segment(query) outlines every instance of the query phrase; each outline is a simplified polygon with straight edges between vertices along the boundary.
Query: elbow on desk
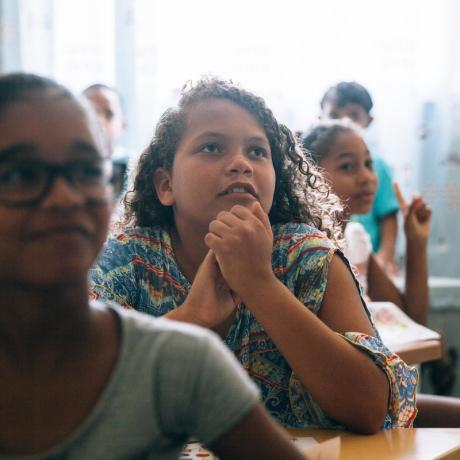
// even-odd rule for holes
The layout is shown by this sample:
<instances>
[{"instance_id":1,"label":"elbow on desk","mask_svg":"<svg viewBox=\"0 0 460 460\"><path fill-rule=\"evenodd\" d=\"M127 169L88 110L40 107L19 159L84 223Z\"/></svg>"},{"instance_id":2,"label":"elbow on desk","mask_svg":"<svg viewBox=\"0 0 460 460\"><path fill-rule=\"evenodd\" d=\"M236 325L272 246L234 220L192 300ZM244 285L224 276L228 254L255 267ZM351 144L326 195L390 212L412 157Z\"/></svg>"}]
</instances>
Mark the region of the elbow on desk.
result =
<instances>
[{"instance_id":1,"label":"elbow on desk","mask_svg":"<svg viewBox=\"0 0 460 460\"><path fill-rule=\"evenodd\" d=\"M389 409L388 406L388 396L383 397L384 391L379 391L375 388L370 394L366 395L363 394L359 405L355 409L346 423L351 430L361 434L374 434L381 430L384 425L385 418Z\"/></svg>"},{"instance_id":2,"label":"elbow on desk","mask_svg":"<svg viewBox=\"0 0 460 460\"><path fill-rule=\"evenodd\" d=\"M349 428L353 431L360 434L369 435L374 434L381 430L383 426L386 413L382 416L379 411L370 411L368 410L366 414L358 414L359 416L356 421L349 423Z\"/></svg>"}]
</instances>

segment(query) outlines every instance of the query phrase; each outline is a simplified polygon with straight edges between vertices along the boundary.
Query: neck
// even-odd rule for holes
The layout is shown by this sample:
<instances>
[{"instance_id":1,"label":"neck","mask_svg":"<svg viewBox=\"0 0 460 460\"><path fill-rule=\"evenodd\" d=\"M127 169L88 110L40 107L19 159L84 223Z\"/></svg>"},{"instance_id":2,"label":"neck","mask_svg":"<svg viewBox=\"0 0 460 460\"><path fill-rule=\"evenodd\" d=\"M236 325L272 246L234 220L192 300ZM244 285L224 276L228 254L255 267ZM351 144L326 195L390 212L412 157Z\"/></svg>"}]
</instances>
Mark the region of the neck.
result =
<instances>
[{"instance_id":1,"label":"neck","mask_svg":"<svg viewBox=\"0 0 460 460\"><path fill-rule=\"evenodd\" d=\"M204 238L208 230L194 230L189 228L185 229L181 228L180 224L176 224L176 226L172 229L171 234L172 243L178 265L186 278L192 283L199 268L208 250L204 242Z\"/></svg>"},{"instance_id":2,"label":"neck","mask_svg":"<svg viewBox=\"0 0 460 460\"><path fill-rule=\"evenodd\" d=\"M88 300L88 288L86 279L72 284L46 287L27 286L8 283L0 283L2 298L0 309L0 353L12 359L31 362L36 361L41 357L51 360L57 360L80 348L84 343L89 333L90 315Z\"/></svg>"}]
</instances>

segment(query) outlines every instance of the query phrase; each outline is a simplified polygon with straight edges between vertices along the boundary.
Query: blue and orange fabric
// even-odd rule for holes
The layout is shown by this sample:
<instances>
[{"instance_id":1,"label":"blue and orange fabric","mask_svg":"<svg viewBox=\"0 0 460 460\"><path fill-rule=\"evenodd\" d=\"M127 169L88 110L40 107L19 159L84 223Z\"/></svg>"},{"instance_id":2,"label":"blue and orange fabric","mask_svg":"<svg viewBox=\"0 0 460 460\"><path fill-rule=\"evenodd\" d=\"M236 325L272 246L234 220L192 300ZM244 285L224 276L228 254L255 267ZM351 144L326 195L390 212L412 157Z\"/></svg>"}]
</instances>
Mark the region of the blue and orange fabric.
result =
<instances>
[{"instance_id":1,"label":"blue and orange fabric","mask_svg":"<svg viewBox=\"0 0 460 460\"><path fill-rule=\"evenodd\" d=\"M92 278L91 297L115 301L126 308L131 308L157 317L166 314L183 303L191 287L189 281L185 278L177 264L168 229L153 227L149 228L132 228L110 237L105 248L91 274ZM326 415L317 404L293 371L276 346L250 311L242 302L237 308L236 315L225 339L227 345L260 388L262 400L268 411L284 426L298 428L312 426L328 428L344 428ZM311 312L317 315L320 309L327 282L328 268L337 249L321 232L305 224L284 224L273 226L274 242L272 265L275 274ZM384 424L385 428L411 426L416 414L415 395L417 380L417 371L407 365L383 345L380 338L350 331L342 335L343 339L362 349L387 375L391 390L388 413Z\"/></svg>"}]
</instances>

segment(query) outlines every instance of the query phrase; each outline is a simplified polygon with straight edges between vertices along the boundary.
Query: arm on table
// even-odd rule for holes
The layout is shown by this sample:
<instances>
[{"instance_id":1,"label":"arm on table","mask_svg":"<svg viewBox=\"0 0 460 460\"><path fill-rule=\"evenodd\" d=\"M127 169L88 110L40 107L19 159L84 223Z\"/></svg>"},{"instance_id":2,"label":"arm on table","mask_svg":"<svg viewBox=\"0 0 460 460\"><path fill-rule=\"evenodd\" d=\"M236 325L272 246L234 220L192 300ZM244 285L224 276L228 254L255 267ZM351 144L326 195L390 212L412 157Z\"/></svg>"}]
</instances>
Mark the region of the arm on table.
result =
<instances>
[{"instance_id":1,"label":"arm on table","mask_svg":"<svg viewBox=\"0 0 460 460\"><path fill-rule=\"evenodd\" d=\"M281 459L294 460L300 460L306 458L294 445L289 439L284 430L273 422L259 403L243 418L243 419L218 439L210 445L211 450L217 454L220 459L224 460L229 459L250 460L256 458L270 459L277 460Z\"/></svg>"},{"instance_id":2,"label":"arm on table","mask_svg":"<svg viewBox=\"0 0 460 460\"><path fill-rule=\"evenodd\" d=\"M388 409L389 383L384 373L368 355L335 332L358 331L368 335L375 334L362 305L360 296L350 272L339 256L334 256L329 269L327 285L319 317L310 312L274 275L271 265L272 236L268 218L258 203L252 210L237 205L229 212L221 213L211 226L205 241L215 254L223 276L232 290L237 293L259 321L320 407L331 417L358 431L369 433L377 431L382 425Z\"/></svg>"}]
</instances>

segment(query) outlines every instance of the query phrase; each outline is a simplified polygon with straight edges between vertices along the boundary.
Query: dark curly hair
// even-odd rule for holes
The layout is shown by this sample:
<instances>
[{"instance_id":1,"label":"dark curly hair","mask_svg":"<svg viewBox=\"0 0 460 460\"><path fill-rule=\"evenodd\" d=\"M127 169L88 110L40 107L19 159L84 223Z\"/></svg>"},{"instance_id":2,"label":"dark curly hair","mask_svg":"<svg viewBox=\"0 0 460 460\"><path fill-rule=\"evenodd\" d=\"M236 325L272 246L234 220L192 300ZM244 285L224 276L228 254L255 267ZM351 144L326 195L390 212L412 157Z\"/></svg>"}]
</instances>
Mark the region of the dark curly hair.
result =
<instances>
[{"instance_id":1,"label":"dark curly hair","mask_svg":"<svg viewBox=\"0 0 460 460\"><path fill-rule=\"evenodd\" d=\"M320 103L322 110L327 102L331 102L339 107L343 107L349 104L357 104L360 106L369 114L373 107L373 102L369 92L364 86L354 81L343 81L329 88L324 94Z\"/></svg>"},{"instance_id":2,"label":"dark curly hair","mask_svg":"<svg viewBox=\"0 0 460 460\"><path fill-rule=\"evenodd\" d=\"M360 128L350 120L327 120L320 122L313 126L307 131L301 135L300 140L301 138L302 147L310 153L310 157L316 165L320 165L321 161L327 156L332 146L336 141L338 136L343 133L352 131L359 134Z\"/></svg>"},{"instance_id":3,"label":"dark curly hair","mask_svg":"<svg viewBox=\"0 0 460 460\"><path fill-rule=\"evenodd\" d=\"M184 87L177 108L171 108L164 113L157 124L153 139L140 156L135 173L133 187L124 198L125 210L123 226L174 226L172 207L164 207L158 199L153 184L153 174L159 167L171 171L176 150L186 129L188 111L195 103L209 99L224 99L234 102L249 112L263 128L269 141L276 178L273 204L269 213L270 223L305 222L323 231L333 240L338 242L340 238L340 228L337 218L341 211L339 200L332 194L322 175L310 161L291 131L276 120L271 110L267 108L263 99L239 87L231 82L212 77L200 79L196 84L189 83Z\"/></svg>"}]
</instances>

